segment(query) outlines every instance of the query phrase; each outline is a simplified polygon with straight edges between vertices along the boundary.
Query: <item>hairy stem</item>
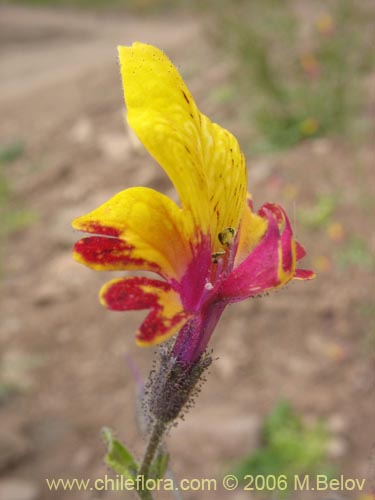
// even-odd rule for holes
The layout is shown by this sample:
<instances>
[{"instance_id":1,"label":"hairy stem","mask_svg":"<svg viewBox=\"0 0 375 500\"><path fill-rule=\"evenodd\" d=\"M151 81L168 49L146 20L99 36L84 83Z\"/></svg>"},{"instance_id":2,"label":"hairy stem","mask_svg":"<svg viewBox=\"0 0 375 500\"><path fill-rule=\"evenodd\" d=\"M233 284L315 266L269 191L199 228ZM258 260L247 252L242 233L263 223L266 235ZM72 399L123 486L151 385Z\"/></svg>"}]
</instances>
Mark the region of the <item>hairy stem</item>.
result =
<instances>
[{"instance_id":1,"label":"hairy stem","mask_svg":"<svg viewBox=\"0 0 375 500\"><path fill-rule=\"evenodd\" d=\"M144 456L139 471L138 475L144 477L145 482L149 476L150 472L150 468L155 457L155 455L162 440L166 426L164 422L157 420L154 425L152 432L150 436ZM150 491L146 488L145 490L139 490L138 493L139 497L143 500L152 500L152 495Z\"/></svg>"}]
</instances>

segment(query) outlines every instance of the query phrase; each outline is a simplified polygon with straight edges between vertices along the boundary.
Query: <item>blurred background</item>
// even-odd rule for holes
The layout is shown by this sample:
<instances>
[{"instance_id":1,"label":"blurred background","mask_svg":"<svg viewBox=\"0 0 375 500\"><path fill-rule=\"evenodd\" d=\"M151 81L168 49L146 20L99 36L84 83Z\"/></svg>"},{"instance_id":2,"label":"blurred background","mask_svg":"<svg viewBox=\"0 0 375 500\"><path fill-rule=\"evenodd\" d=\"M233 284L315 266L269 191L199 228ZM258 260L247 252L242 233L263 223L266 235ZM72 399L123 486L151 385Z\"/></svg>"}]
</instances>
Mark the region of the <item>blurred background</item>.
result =
<instances>
[{"instance_id":1,"label":"blurred background","mask_svg":"<svg viewBox=\"0 0 375 500\"><path fill-rule=\"evenodd\" d=\"M289 214L299 241L308 249L304 267L316 270L318 278L312 283L294 283L276 294L234 305L226 312L212 340L217 359L194 407L168 438L173 473L178 478L221 478L226 474L321 474L366 479L363 491L265 493L216 491L185 493L184 499L337 499L369 500L375 498L375 414L374 381L375 323L373 274L374 196L374 3L366 0L262 0L169 1L157 0L28 0L1 2L0 7L0 309L0 498L6 500L92 499L133 498L130 493L48 490L44 478L98 478L107 473L99 430L106 424L140 457L145 444L136 422L137 378L148 376L154 354L151 350L137 348L132 337L144 313L115 314L104 310L97 301L98 288L114 274L93 272L71 261L71 246L80 236L70 228L71 219L96 207L117 192L133 185L147 185L168 194L174 193L170 182L126 129L116 46L137 40L152 43L164 49L183 74L201 110L237 135L248 160L249 184L256 208L268 200L283 204Z\"/></svg>"}]
</instances>

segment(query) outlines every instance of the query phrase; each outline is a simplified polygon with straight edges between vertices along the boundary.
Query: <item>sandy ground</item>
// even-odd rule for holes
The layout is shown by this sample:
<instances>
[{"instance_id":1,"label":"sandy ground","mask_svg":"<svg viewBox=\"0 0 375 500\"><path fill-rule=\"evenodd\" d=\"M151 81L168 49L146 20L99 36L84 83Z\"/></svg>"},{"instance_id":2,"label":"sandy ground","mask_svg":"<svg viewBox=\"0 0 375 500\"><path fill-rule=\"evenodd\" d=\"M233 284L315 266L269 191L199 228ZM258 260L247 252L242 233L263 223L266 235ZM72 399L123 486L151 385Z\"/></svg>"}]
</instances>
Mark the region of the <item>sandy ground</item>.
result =
<instances>
[{"instance_id":1,"label":"sandy ground","mask_svg":"<svg viewBox=\"0 0 375 500\"><path fill-rule=\"evenodd\" d=\"M103 424L117 430L118 436L140 456L145 445L136 422L136 385L129 358L146 378L154 353L135 347L132 334L140 323L141 313L116 314L103 310L97 302L97 289L114 274L93 272L72 262L70 248L79 235L70 228L70 219L92 209L118 191L134 185L147 185L172 195L170 182L144 152L137 150L124 126L122 94L116 57L116 45L141 40L161 46L179 66L204 112L227 126L225 111L209 99L209 91L225 79L226 70L204 40L199 19L183 16L139 19L125 13L83 13L0 6L0 134L3 145L22 139L26 146L24 155L6 168L14 190L14 202L37 215L37 221L8 238L3 265L0 323L0 383L16 386L16 392L0 402L0 498L7 500L90 499L133 498L131 494L48 491L44 478L96 478L108 473L102 459L105 450L99 438ZM310 251L309 266L328 254L330 262L313 283L297 283L267 298L252 300L233 306L225 314L213 338L216 360L196 406L167 439L176 477L221 477L233 462L258 445L260 421L281 398L286 398L310 422L326 418L332 437L329 444L330 458L347 477L366 478L366 491L375 486L373 455L375 419L373 361L370 344L370 322L362 307L371 305L372 280L368 269L350 267L343 270L333 261L337 248L326 232L298 227L298 237ZM344 225L346 235L354 232L370 242L371 212L362 201L371 195L369 183L373 153L370 144L351 145L339 140L323 140L302 144L289 152L249 161L250 185L257 205L269 200L283 203L292 214L296 203L312 201L318 193L336 191L341 196L336 218ZM187 493L184 498L250 499L252 494L219 490L215 493ZM298 187L298 200L288 198L280 185ZM302 493L292 498L328 498L327 494ZM336 498L358 499L359 493L342 492Z\"/></svg>"}]
</instances>

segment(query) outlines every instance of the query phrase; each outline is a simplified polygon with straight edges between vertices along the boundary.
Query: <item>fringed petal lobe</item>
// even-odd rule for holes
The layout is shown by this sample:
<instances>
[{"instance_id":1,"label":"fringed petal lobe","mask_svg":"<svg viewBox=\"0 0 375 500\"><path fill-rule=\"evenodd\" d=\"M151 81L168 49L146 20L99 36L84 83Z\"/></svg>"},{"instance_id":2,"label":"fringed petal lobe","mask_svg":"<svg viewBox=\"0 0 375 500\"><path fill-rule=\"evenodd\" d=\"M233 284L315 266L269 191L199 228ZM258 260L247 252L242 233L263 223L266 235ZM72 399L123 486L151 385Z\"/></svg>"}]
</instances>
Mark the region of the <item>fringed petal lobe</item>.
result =
<instances>
[{"instance_id":1,"label":"fringed petal lobe","mask_svg":"<svg viewBox=\"0 0 375 500\"><path fill-rule=\"evenodd\" d=\"M137 333L136 340L138 345L153 345L164 341L178 331L190 316L183 309L179 296L168 283L144 277L130 277L132 278L117 279L110 281L102 287L100 294L100 300L103 305L111 310L118 311L139 310L150 309L151 311L146 317Z\"/></svg>"}]
</instances>

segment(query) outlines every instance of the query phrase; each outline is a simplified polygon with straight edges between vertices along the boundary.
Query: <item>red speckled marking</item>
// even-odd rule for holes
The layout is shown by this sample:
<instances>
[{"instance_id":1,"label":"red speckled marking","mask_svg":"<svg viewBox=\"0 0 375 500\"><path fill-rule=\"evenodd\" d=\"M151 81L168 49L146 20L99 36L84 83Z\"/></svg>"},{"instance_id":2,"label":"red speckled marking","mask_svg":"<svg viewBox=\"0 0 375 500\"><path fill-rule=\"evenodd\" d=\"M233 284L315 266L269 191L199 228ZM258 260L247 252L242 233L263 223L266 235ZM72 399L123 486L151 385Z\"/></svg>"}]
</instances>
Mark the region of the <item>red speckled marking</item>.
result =
<instances>
[{"instance_id":1,"label":"red speckled marking","mask_svg":"<svg viewBox=\"0 0 375 500\"><path fill-rule=\"evenodd\" d=\"M82 229L83 231L95 234L99 234L104 236L108 236L117 237L121 234L121 231L115 228L101 225L99 222L88 222Z\"/></svg>"},{"instance_id":2,"label":"red speckled marking","mask_svg":"<svg viewBox=\"0 0 375 500\"><path fill-rule=\"evenodd\" d=\"M137 335L138 340L142 341L143 343L147 343L151 344L155 342L155 339L166 336L170 330L185 319L186 315L183 311L178 313L169 319L164 318L159 314L157 310L152 310L146 318L141 326Z\"/></svg>"},{"instance_id":3,"label":"red speckled marking","mask_svg":"<svg viewBox=\"0 0 375 500\"><path fill-rule=\"evenodd\" d=\"M158 303L159 297L157 290L167 291L171 289L170 285L164 281L154 280L144 277L134 277L115 282L108 288L103 296L103 298L109 309L118 311L135 310L139 310L153 308L161 309L161 305ZM150 286L156 289L154 293L146 292L140 287L143 285Z\"/></svg>"},{"instance_id":4,"label":"red speckled marking","mask_svg":"<svg viewBox=\"0 0 375 500\"><path fill-rule=\"evenodd\" d=\"M172 288L168 283L143 277L134 277L121 280L114 283L106 290L102 298L109 309L119 311L151 309L150 313L146 317L138 332L137 337L142 343L154 344L156 339L166 336L171 329L186 318L186 312L180 311L170 318L165 318L164 313L163 296L165 292L172 290ZM141 286L147 286L149 290L143 290ZM149 289L155 289L155 294Z\"/></svg>"},{"instance_id":5,"label":"red speckled marking","mask_svg":"<svg viewBox=\"0 0 375 500\"><path fill-rule=\"evenodd\" d=\"M84 260L87 264L96 265L102 265L104 268L109 269L113 268L118 269L123 265L125 269L127 264L132 264L132 266L139 266L140 269L145 269L154 270L156 273L159 269L159 266L143 259L132 257L132 251L134 247L123 240L115 238L110 238L99 236L94 236L81 239L74 246L74 251L78 253Z\"/></svg>"}]
</instances>

